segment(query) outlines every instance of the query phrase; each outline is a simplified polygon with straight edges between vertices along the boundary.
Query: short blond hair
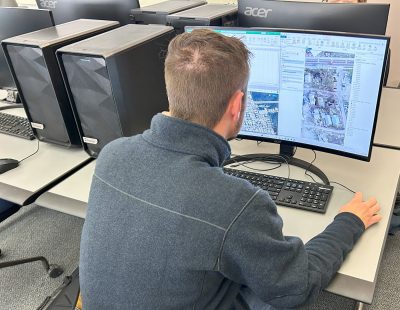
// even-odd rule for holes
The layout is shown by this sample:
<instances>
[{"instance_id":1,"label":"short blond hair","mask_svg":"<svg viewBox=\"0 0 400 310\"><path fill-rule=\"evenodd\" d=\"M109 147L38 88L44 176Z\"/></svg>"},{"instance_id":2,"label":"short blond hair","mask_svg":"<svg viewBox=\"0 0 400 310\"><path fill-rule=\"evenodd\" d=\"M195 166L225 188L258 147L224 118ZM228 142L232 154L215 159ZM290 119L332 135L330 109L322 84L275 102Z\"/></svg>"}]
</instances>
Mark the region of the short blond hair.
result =
<instances>
[{"instance_id":1,"label":"short blond hair","mask_svg":"<svg viewBox=\"0 0 400 310\"><path fill-rule=\"evenodd\" d=\"M165 78L170 110L172 116L198 123L212 129L222 117L226 110L229 100L235 91L245 89L249 75L249 57L250 53L246 47L239 39L225 36L208 29L197 29L192 32L179 35L170 42L165 63Z\"/></svg>"}]
</instances>

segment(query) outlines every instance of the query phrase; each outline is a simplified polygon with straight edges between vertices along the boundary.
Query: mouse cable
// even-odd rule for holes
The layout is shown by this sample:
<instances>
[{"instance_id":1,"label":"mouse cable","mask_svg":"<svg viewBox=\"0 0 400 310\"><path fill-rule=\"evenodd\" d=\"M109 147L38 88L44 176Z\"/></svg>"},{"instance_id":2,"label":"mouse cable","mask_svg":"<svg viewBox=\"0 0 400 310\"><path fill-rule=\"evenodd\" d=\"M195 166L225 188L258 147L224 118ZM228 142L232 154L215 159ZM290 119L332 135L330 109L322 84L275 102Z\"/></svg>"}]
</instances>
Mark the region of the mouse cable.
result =
<instances>
[{"instance_id":1,"label":"mouse cable","mask_svg":"<svg viewBox=\"0 0 400 310\"><path fill-rule=\"evenodd\" d=\"M18 163L20 164L21 162L34 155L39 151L39 139L37 139L37 147L35 152L20 160L19 161Z\"/></svg>"},{"instance_id":2,"label":"mouse cable","mask_svg":"<svg viewBox=\"0 0 400 310\"><path fill-rule=\"evenodd\" d=\"M317 155L315 151L313 149L312 151L314 154L314 158L310 163L308 167L305 171L304 174L312 179L315 183L320 183L316 181L311 174L308 173L309 170L311 166L315 161L317 157ZM348 187L338 182L332 181L330 181L330 184L335 184L339 185L344 188L353 193L355 193L355 191Z\"/></svg>"}]
</instances>

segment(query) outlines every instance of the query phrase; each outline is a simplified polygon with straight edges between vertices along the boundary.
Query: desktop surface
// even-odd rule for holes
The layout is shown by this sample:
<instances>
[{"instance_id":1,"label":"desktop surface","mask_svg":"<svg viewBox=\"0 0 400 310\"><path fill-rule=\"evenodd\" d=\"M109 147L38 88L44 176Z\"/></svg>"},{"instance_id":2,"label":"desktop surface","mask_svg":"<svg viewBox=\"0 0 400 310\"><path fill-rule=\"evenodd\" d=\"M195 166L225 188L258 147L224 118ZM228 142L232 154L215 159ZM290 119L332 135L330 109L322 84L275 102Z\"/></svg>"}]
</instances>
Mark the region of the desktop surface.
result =
<instances>
[{"instance_id":1,"label":"desktop surface","mask_svg":"<svg viewBox=\"0 0 400 310\"><path fill-rule=\"evenodd\" d=\"M361 191L366 199L375 196L382 208L380 212L383 218L380 223L368 229L362 236L352 251L346 258L337 275L329 285L326 291L367 303L371 303L374 293L379 266L386 239L392 211L396 195L400 169L400 152L388 149L373 147L370 163L323 152L317 152L316 164L326 173L330 180L339 182L355 191ZM325 214L321 214L277 205L278 212L283 219L283 231L285 236L299 236L305 243L326 228L338 213L340 207L346 203L353 197L353 193L335 183L329 205ZM230 141L233 154L242 155L250 153L276 153L279 145L268 143L257 144L254 140ZM300 180L311 181L304 173L304 169L290 166L290 177ZM312 151L306 149L298 148L296 154L300 158L309 162L313 161L314 155ZM288 177L288 168L284 163L279 169L268 171L268 174L283 177ZM276 165L267 165L263 163L257 163L249 165L256 169L267 169ZM236 169L251 170L243 166Z\"/></svg>"},{"instance_id":2,"label":"desktop surface","mask_svg":"<svg viewBox=\"0 0 400 310\"><path fill-rule=\"evenodd\" d=\"M19 161L32 154L36 151L39 142L39 151L35 154L20 163L19 166L0 175L0 198L22 205L23 205L32 197L43 191L46 187L78 167L85 164L90 160L87 154L81 149L66 149L62 147L36 140L28 140L0 133L0 158L11 158ZM4 113L8 113L19 116L24 117L25 113L23 108L5 110ZM0 103L0 106L4 104Z\"/></svg>"}]
</instances>

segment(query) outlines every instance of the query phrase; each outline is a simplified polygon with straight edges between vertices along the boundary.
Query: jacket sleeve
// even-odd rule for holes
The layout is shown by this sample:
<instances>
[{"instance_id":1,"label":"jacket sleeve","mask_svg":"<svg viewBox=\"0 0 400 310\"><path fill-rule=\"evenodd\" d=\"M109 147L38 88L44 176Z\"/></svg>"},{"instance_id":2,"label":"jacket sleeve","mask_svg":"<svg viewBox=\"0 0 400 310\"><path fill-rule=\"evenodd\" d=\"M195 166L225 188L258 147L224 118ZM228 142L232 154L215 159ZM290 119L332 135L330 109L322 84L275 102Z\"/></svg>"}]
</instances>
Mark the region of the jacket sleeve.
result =
<instances>
[{"instance_id":1,"label":"jacket sleeve","mask_svg":"<svg viewBox=\"0 0 400 310\"><path fill-rule=\"evenodd\" d=\"M279 308L288 308L297 307L311 301L326 287L341 265L344 258L354 245L364 230L364 226L361 220L351 213L342 213L337 215L334 220L323 232L312 239L305 245L298 237L283 237L282 228L283 224L274 203L270 198L267 192L260 190L243 208L233 221L226 232L219 257L218 266L219 271L226 277L250 288L262 301Z\"/></svg>"}]
</instances>

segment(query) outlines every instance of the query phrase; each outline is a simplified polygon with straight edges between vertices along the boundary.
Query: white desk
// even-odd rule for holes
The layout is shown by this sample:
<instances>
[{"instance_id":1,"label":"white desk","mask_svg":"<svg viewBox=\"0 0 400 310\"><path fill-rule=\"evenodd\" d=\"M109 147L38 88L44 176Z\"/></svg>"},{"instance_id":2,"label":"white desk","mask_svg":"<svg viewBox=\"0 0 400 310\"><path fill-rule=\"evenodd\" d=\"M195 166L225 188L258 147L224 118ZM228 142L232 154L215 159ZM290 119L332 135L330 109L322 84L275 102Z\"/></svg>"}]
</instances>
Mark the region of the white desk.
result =
<instances>
[{"instance_id":1,"label":"white desk","mask_svg":"<svg viewBox=\"0 0 400 310\"><path fill-rule=\"evenodd\" d=\"M336 181L345 185L356 191L362 191L366 197L375 196L381 205L383 218L381 222L366 231L347 258L336 276L327 289L330 292L366 303L371 303L374 293L379 266L386 239L390 219L397 190L400 171L400 152L392 149L373 147L372 156L370 163L320 152L317 152L317 159L314 164L324 172L331 181ZM326 215L283 207L278 207L278 211L284 221L284 235L292 235L300 237L305 243L321 231L331 222L341 206L354 195L338 185L334 184L334 189ZM251 141L231 142L233 154L260 153L278 153L278 146L264 143L257 147L256 143ZM304 174L304 169L291 166L291 178L311 181ZM312 151L304 149L297 149L296 157L310 162L314 157ZM269 171L271 175L287 176L288 171L285 164L280 169Z\"/></svg>"},{"instance_id":2,"label":"white desk","mask_svg":"<svg viewBox=\"0 0 400 310\"><path fill-rule=\"evenodd\" d=\"M324 171L331 181L337 181L355 190L363 191L365 197L376 196L382 207L382 221L367 231L347 258L327 290L333 293L371 304L375 286L380 262L386 238L391 213L393 208L400 170L400 152L390 149L373 147L371 162L364 162L319 152L315 164ZM86 205L95 164L94 161L39 197L35 202L39 205L82 217L86 215ZM352 193L342 188L336 184L326 215L283 207L279 207L279 212L284 220L284 234L298 236L305 242L323 230L332 220L337 213L339 208L352 197ZM275 153L279 150L277 145L264 143L259 146L253 141L231 141L233 154L259 153ZM291 177L303 180L308 180L303 169L291 166ZM297 149L296 157L309 161L313 160L313 153L309 150ZM269 171L272 175L287 176L288 168L284 165L277 170Z\"/></svg>"},{"instance_id":3,"label":"white desk","mask_svg":"<svg viewBox=\"0 0 400 310\"><path fill-rule=\"evenodd\" d=\"M393 148L400 150L400 89L394 88L383 88L381 98L376 130L374 140L374 144L378 146L388 147Z\"/></svg>"},{"instance_id":4,"label":"white desk","mask_svg":"<svg viewBox=\"0 0 400 310\"><path fill-rule=\"evenodd\" d=\"M19 167L8 171L0 175L0 198L1 198L23 205L31 202L30 200L44 190L57 179L61 178L71 171L84 164L89 160L89 156L81 149L69 149L43 142L39 142L39 152L20 163ZM37 140L30 141L24 139L3 134L0 134L0 158L11 158L20 160L33 153L37 148ZM18 109L12 109L3 111L3 112L21 116L25 116L24 110L20 108Z\"/></svg>"},{"instance_id":5,"label":"white desk","mask_svg":"<svg viewBox=\"0 0 400 310\"><path fill-rule=\"evenodd\" d=\"M95 167L95 161L93 161L48 191L39 196L35 203L40 206L55 210L82 218L85 218L86 214L87 204L89 196L89 192Z\"/></svg>"}]
</instances>

